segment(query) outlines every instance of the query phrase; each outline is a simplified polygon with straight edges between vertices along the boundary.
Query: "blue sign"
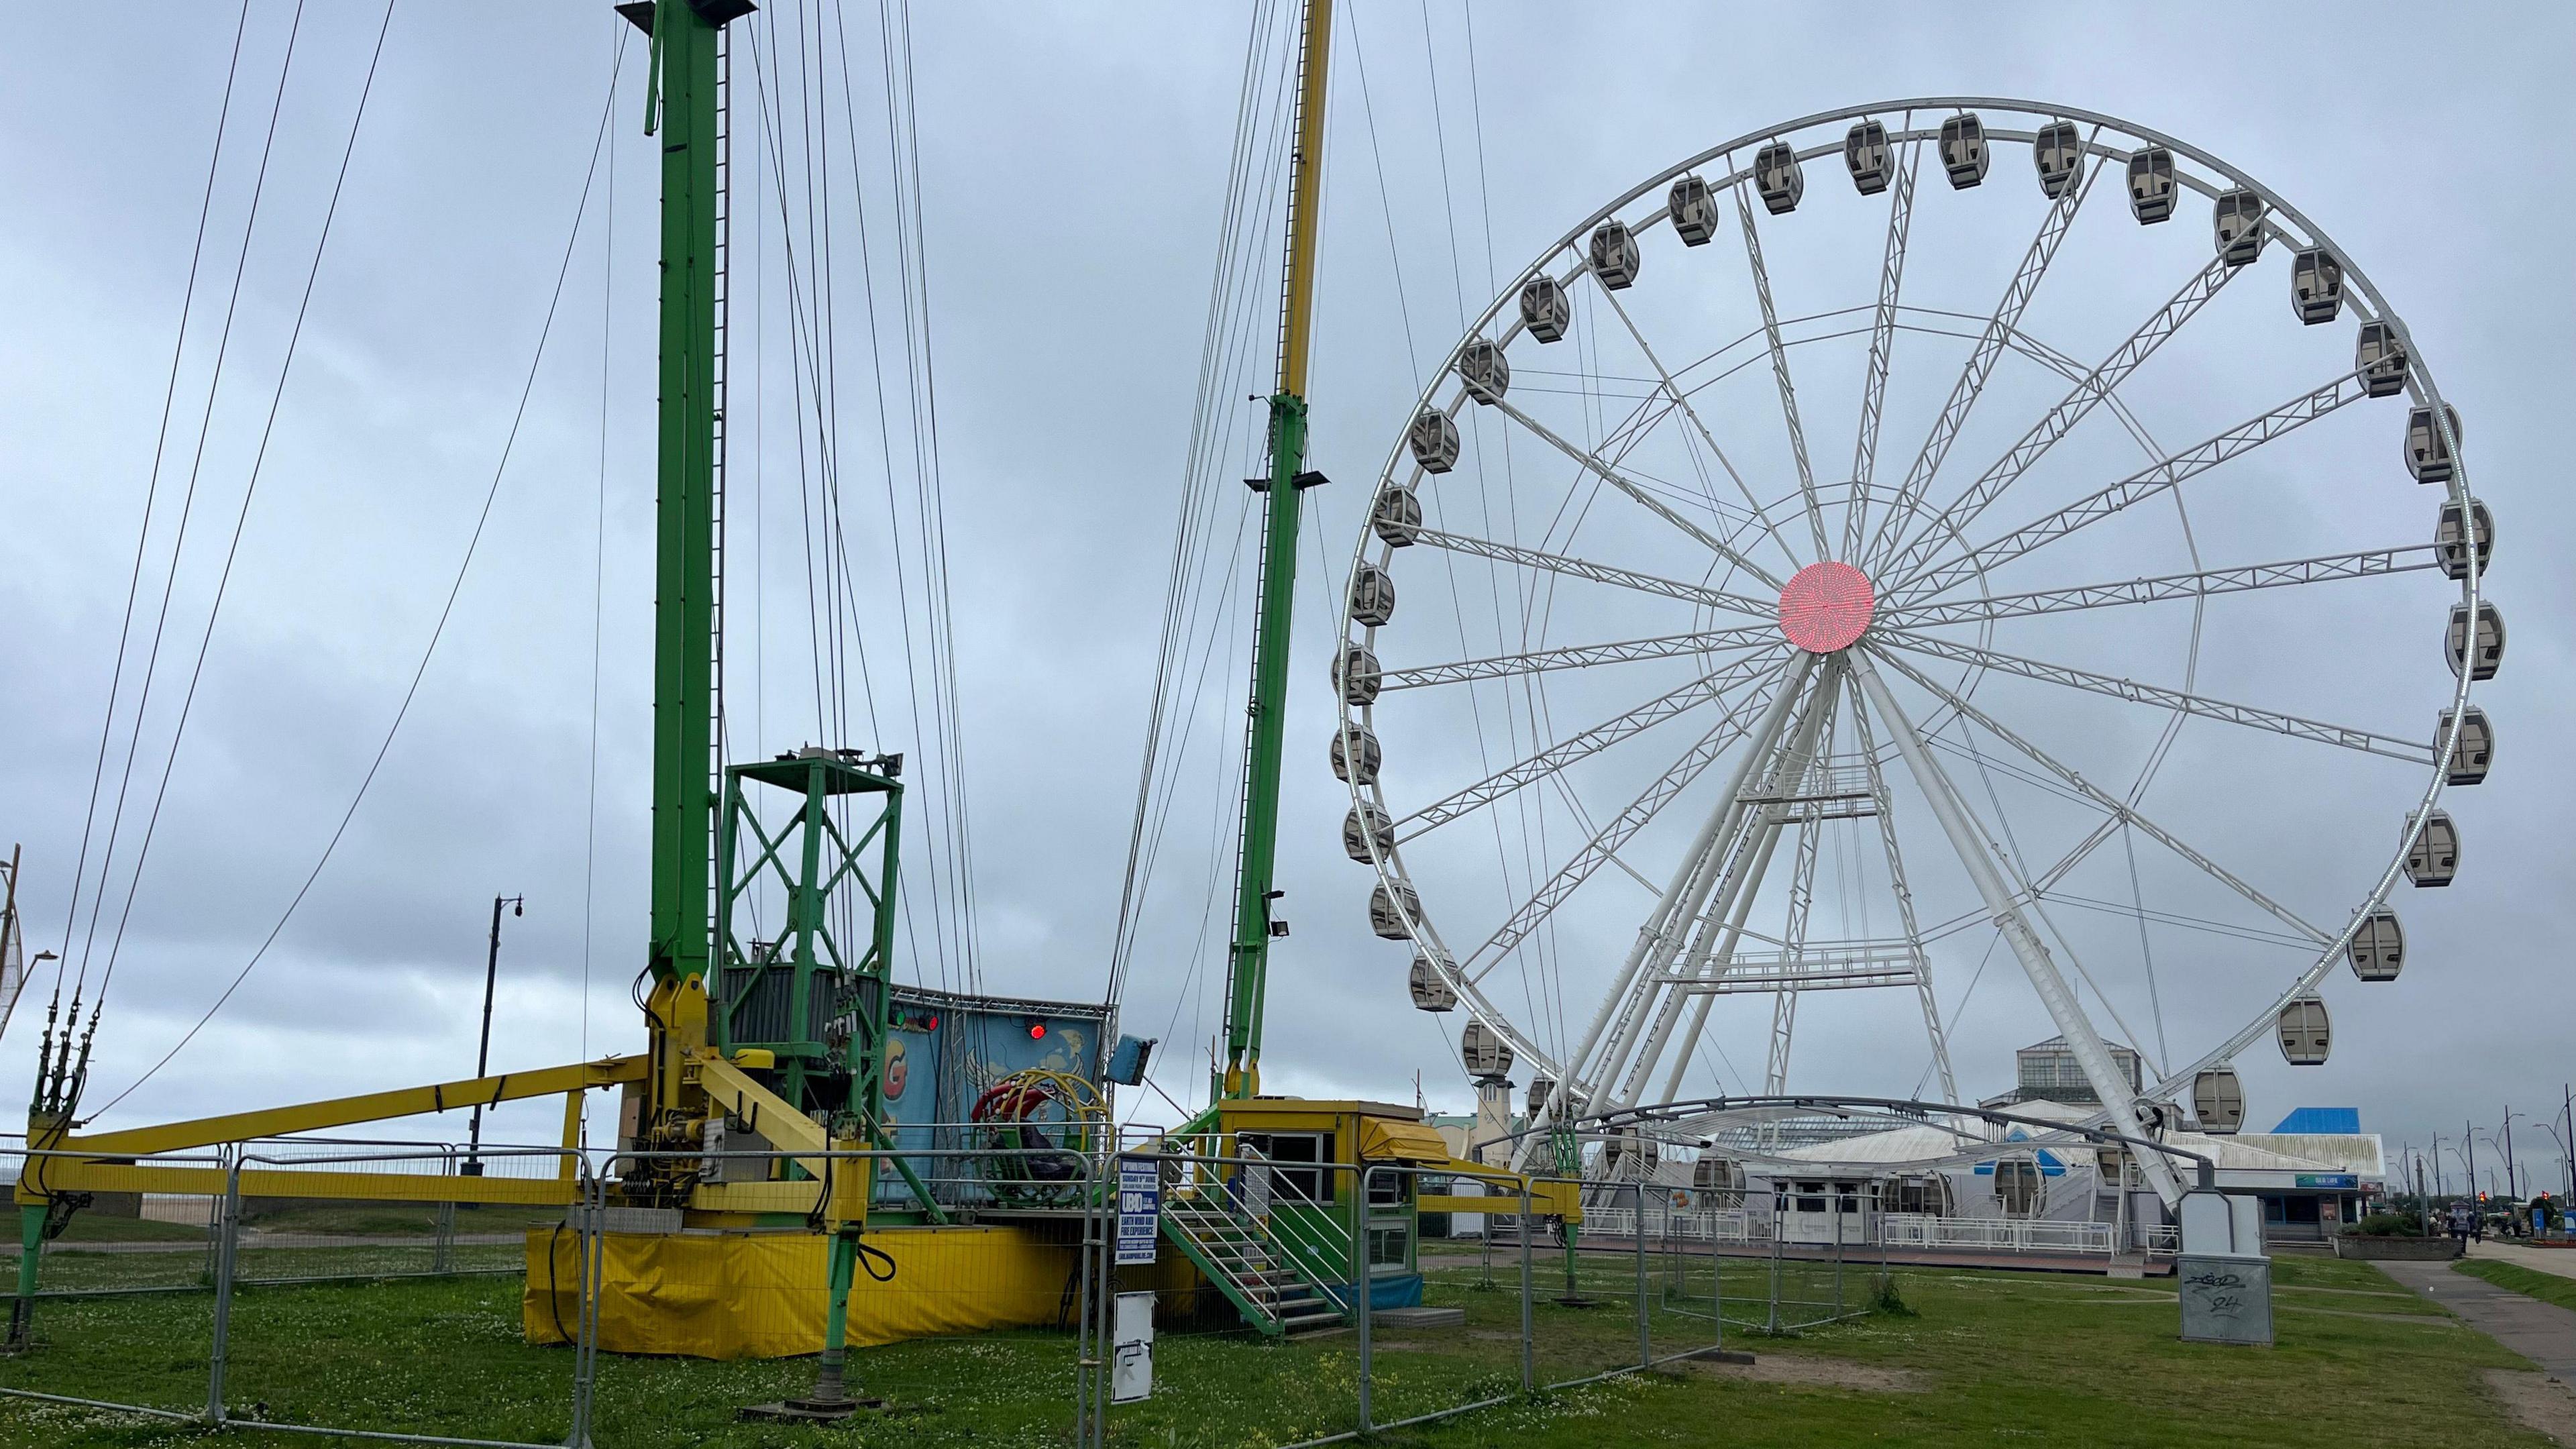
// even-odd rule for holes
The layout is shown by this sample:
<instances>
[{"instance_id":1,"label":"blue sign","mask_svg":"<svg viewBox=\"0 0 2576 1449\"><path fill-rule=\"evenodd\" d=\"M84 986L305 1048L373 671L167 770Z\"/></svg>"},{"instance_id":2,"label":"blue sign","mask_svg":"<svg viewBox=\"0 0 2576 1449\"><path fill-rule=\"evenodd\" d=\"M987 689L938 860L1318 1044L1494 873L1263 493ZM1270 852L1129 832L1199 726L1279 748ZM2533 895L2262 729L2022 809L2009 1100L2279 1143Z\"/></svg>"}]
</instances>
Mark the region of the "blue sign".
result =
<instances>
[{"instance_id":1,"label":"blue sign","mask_svg":"<svg viewBox=\"0 0 2576 1449\"><path fill-rule=\"evenodd\" d=\"M1154 1157L1130 1154L1119 1156L1117 1170L1118 1222L1115 1243L1115 1263L1120 1266L1153 1264L1157 1260L1160 1195L1159 1163Z\"/></svg>"},{"instance_id":2,"label":"blue sign","mask_svg":"<svg viewBox=\"0 0 2576 1449\"><path fill-rule=\"evenodd\" d=\"M2354 1190L2359 1186L2357 1174L2321 1174L2299 1173L2294 1175L2294 1185L2299 1188Z\"/></svg>"}]
</instances>

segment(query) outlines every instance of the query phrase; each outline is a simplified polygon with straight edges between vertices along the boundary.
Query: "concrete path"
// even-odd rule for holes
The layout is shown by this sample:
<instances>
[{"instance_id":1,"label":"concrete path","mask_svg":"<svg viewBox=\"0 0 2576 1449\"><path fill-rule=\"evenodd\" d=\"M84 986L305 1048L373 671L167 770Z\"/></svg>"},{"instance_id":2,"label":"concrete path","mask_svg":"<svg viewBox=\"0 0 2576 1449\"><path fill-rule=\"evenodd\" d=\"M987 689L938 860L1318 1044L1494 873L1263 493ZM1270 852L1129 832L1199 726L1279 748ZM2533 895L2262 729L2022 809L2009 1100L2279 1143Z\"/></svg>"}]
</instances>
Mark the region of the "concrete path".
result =
<instances>
[{"instance_id":1,"label":"concrete path","mask_svg":"<svg viewBox=\"0 0 2576 1449\"><path fill-rule=\"evenodd\" d=\"M2490 1258L2561 1277L2576 1278L2576 1248L2544 1248L2490 1238L2485 1243L2471 1242L2468 1256L2475 1258Z\"/></svg>"},{"instance_id":2,"label":"concrete path","mask_svg":"<svg viewBox=\"0 0 2576 1449\"><path fill-rule=\"evenodd\" d=\"M2576 1385L2576 1311L2549 1304L2452 1269L2448 1262L2380 1261L2377 1266L2400 1284L2445 1306L2507 1348L2527 1358L2564 1384Z\"/></svg>"}]
</instances>

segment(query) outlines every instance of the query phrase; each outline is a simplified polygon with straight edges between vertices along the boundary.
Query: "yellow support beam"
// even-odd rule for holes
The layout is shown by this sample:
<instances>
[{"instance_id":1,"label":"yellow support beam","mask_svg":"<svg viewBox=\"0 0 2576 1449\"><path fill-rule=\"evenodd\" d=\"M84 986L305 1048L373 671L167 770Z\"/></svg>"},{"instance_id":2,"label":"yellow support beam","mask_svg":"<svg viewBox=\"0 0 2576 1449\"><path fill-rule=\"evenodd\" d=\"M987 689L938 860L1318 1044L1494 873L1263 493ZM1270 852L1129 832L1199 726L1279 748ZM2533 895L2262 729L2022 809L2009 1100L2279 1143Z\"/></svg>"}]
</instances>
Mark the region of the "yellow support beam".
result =
<instances>
[{"instance_id":1,"label":"yellow support beam","mask_svg":"<svg viewBox=\"0 0 2576 1449\"><path fill-rule=\"evenodd\" d=\"M698 1185L689 1202L694 1210L718 1213L822 1213L830 1222L864 1221L872 1180L871 1159L790 1158L811 1180ZM856 1140L835 1143L825 1129L745 1073L741 1066L710 1049L694 1051L685 1069L712 1109L725 1112L784 1151L858 1150L866 1144ZM831 1183L828 1198L817 1199L825 1182Z\"/></svg>"},{"instance_id":2,"label":"yellow support beam","mask_svg":"<svg viewBox=\"0 0 2576 1449\"><path fill-rule=\"evenodd\" d=\"M241 1193L246 1198L305 1198L439 1203L446 1202L570 1207L579 1191L576 1183L554 1177L522 1178L358 1171L246 1168L241 1173ZM41 1189L35 1185L36 1173L22 1178L16 1193L19 1203L42 1202L46 1196L68 1192L130 1192L221 1197L227 1190L227 1174L219 1168L152 1165L110 1161L51 1159L40 1169ZM814 1190L808 1185L804 1196L810 1204Z\"/></svg>"},{"instance_id":3,"label":"yellow support beam","mask_svg":"<svg viewBox=\"0 0 2576 1449\"><path fill-rule=\"evenodd\" d=\"M646 1079L648 1058L629 1056L427 1085L86 1136L66 1135L51 1145L58 1151L121 1157L139 1157L185 1152L221 1144L299 1134L436 1112L620 1085ZM31 1123L30 1140L40 1135Z\"/></svg>"},{"instance_id":4,"label":"yellow support beam","mask_svg":"<svg viewBox=\"0 0 2576 1449\"><path fill-rule=\"evenodd\" d=\"M573 1154L580 1149L586 1094L583 1090L566 1092L561 1144L567 1153L559 1160L558 1177L566 1181L575 1180L577 1163Z\"/></svg>"}]
</instances>

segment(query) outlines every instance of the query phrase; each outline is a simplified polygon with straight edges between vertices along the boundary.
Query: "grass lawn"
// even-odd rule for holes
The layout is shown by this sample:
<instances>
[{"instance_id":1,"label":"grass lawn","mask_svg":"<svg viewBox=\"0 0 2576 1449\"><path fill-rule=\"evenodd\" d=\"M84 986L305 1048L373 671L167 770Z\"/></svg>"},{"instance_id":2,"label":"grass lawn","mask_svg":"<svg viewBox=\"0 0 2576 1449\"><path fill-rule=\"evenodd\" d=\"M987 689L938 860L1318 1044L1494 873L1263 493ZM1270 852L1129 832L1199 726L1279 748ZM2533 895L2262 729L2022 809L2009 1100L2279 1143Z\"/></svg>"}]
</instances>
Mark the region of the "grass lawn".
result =
<instances>
[{"instance_id":1,"label":"grass lawn","mask_svg":"<svg viewBox=\"0 0 2576 1449\"><path fill-rule=\"evenodd\" d=\"M2494 1284L2561 1307L2576 1309L2576 1280L2527 1268L2497 1259L2461 1259L2452 1264L2453 1270L2480 1278Z\"/></svg>"},{"instance_id":2,"label":"grass lawn","mask_svg":"<svg viewBox=\"0 0 2576 1449\"><path fill-rule=\"evenodd\" d=\"M1384 1437L1407 1448L1680 1445L1989 1444L2000 1438L2075 1445L2464 1443L2539 1446L2549 1441L2511 1426L2480 1376L2522 1362L2363 1264L2276 1259L2276 1349L2180 1344L2171 1285L2055 1275L1900 1269L1895 1282L1911 1316L1881 1312L1778 1339L1728 1330L1729 1343L1760 1355L1753 1371L1689 1363L1535 1399L1519 1399L1517 1262L1497 1263L1490 1289L1472 1262L1435 1267L1428 1297L1467 1310L1465 1329L1377 1331L1375 1405L1381 1422L1486 1395L1515 1396L1497 1409ZM399 1431L558 1441L566 1431L572 1354L521 1343L515 1278L244 1288L236 1299L228 1398L238 1414L259 1403L271 1417ZM1064 1444L1070 1431L1074 1349L1069 1334L1030 1331L865 1350L853 1355L852 1375L893 1409L834 1430L736 1424L735 1408L807 1390L813 1363L603 1359L595 1440L606 1449L882 1444L907 1449ZM1112 1439L1142 1449L1253 1449L1353 1426L1358 1344L1348 1331L1273 1346L1244 1334L1165 1330L1157 1344L1155 1397L1112 1411ZM0 1361L0 1386L195 1410L203 1402L211 1297L188 1293L43 1303L33 1356ZM1541 1379L1571 1377L1635 1359L1638 1326L1631 1267L1609 1254L1587 1259L1581 1286L1597 1307L1559 1307L1562 1268L1543 1263L1534 1308ZM194 1442L192 1427L0 1398L0 1446L125 1449ZM1647 1321L1658 1354L1708 1342L1712 1281L1702 1261L1654 1268ZM1723 1285L1731 1318L1764 1283L1764 1264L1729 1261ZM1857 1271L1844 1286L1857 1307L1868 1283Z\"/></svg>"}]
</instances>

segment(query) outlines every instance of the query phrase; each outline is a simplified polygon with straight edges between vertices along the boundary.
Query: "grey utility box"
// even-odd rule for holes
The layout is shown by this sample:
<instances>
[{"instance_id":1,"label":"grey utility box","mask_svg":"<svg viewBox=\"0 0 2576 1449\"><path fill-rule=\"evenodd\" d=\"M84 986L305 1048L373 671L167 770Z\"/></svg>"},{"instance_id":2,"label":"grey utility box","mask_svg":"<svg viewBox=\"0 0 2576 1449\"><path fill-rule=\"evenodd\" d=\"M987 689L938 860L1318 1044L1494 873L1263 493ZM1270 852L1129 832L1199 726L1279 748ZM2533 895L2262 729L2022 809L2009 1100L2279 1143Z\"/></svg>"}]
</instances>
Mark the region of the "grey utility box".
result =
<instances>
[{"instance_id":1,"label":"grey utility box","mask_svg":"<svg viewBox=\"0 0 2576 1449\"><path fill-rule=\"evenodd\" d=\"M2259 1254L2182 1254L2176 1260L2181 1309L2181 1338L2186 1341L2270 1345L2274 1342L2269 1259Z\"/></svg>"}]
</instances>

